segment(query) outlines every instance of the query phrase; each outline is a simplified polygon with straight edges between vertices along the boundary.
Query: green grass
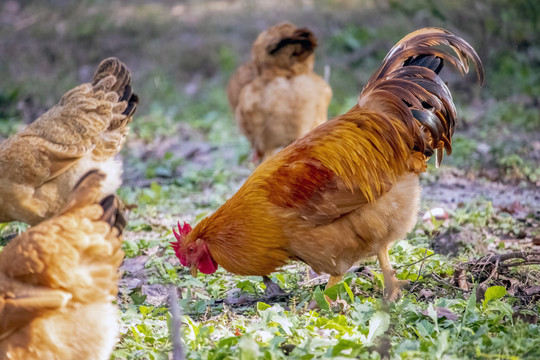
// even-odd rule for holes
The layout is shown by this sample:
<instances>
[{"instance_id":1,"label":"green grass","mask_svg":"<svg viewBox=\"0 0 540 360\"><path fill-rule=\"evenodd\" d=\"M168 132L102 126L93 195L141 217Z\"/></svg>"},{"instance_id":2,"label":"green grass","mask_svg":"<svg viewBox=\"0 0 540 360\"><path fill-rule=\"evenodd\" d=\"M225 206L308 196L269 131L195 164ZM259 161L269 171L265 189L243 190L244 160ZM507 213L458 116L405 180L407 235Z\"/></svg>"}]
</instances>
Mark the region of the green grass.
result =
<instances>
[{"instance_id":1,"label":"green grass","mask_svg":"<svg viewBox=\"0 0 540 360\"><path fill-rule=\"evenodd\" d=\"M215 275L199 275L196 279L170 265L168 258L174 256L169 248L159 256L151 256L146 268L153 273L149 277L151 283L176 284L184 294L181 303L186 314L183 334L189 359L217 359L232 358L261 359L349 358L380 358L380 352L390 352L392 358L411 359L430 359L435 354L449 358L487 358L532 359L539 355L538 326L513 320L513 306L519 305L519 299L509 296L502 297L493 295L477 302L475 292L463 291L434 280L433 274L447 282L451 282L453 271L460 258L449 259L426 248L428 236L417 235L395 244L391 253L391 262L401 265L397 273L398 278L412 280L416 290L406 294L401 300L393 304L386 304L381 301L382 278L376 264L369 262L373 280L362 273L352 273L346 276L344 282L325 292L334 298L338 295L347 304L339 309L308 310L308 304L312 299L324 304L324 298L320 299L321 288L305 284L307 267L301 265L290 267L272 277L291 294L288 301L272 304L258 302L254 305L225 305L222 301L235 288L243 295L256 299L262 297L263 286L259 278L233 276L220 269ZM167 314L163 307L149 305L136 294L134 301L137 305L130 304L122 308L124 331L116 352L118 358L166 358L171 345L167 336ZM493 216L490 209L482 210L473 207L460 211L455 217L456 227L467 223L487 227ZM140 246L138 255L127 250L128 257L138 256L155 245L166 247L170 231L163 229L157 242ZM432 298L423 300L419 294L423 288L435 293ZM538 311L538 304L533 303L526 305L534 312Z\"/></svg>"}]
</instances>

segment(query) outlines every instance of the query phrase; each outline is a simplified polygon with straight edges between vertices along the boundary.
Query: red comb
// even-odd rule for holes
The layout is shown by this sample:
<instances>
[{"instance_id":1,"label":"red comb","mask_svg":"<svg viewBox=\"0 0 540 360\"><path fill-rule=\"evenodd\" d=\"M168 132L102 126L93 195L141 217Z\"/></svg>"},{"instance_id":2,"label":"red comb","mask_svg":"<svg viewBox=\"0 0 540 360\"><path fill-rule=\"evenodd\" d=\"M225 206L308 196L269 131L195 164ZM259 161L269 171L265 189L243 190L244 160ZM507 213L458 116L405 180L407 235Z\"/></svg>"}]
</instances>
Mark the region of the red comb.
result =
<instances>
[{"instance_id":1,"label":"red comb","mask_svg":"<svg viewBox=\"0 0 540 360\"><path fill-rule=\"evenodd\" d=\"M183 226L180 225L180 222L178 222L178 233L176 232L174 228L173 229L174 234L176 238L178 241L182 241L185 236L192 230L191 226L187 223L185 221Z\"/></svg>"},{"instance_id":2,"label":"red comb","mask_svg":"<svg viewBox=\"0 0 540 360\"><path fill-rule=\"evenodd\" d=\"M178 233L173 226L173 231L174 235L177 240L176 242L170 242L170 243L172 247L180 261L183 266L187 266L187 261L186 257L180 250L180 245L184 239L187 234L192 230L191 226L185 222L183 226L180 225L180 222L178 222Z\"/></svg>"}]
</instances>

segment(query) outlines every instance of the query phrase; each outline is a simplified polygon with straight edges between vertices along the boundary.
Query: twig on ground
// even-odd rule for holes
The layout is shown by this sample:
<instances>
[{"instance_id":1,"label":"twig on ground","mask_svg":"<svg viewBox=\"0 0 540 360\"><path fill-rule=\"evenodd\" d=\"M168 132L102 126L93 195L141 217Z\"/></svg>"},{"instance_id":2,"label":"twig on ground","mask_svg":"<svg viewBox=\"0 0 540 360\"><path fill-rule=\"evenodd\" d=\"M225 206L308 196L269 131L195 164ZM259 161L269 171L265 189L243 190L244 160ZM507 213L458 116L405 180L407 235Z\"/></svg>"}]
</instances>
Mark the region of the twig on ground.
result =
<instances>
[{"instance_id":1,"label":"twig on ground","mask_svg":"<svg viewBox=\"0 0 540 360\"><path fill-rule=\"evenodd\" d=\"M435 253L431 254L427 256L425 256L426 252L427 254L427 248L426 251L423 258L420 260L410 263L406 264L396 267L396 269L400 269L405 267L409 267L418 263L423 262L421 263L425 262L425 260L435 255Z\"/></svg>"},{"instance_id":2,"label":"twig on ground","mask_svg":"<svg viewBox=\"0 0 540 360\"><path fill-rule=\"evenodd\" d=\"M427 255L427 248L426 248L417 276L417 279L413 282L415 282L413 286L411 287L410 291L411 293L418 284L419 284L418 281L420 277L422 274L422 272L425 261L429 256L425 256ZM416 262L412 264L415 264L419 262ZM434 255L435 254L431 254L430 256Z\"/></svg>"},{"instance_id":3,"label":"twig on ground","mask_svg":"<svg viewBox=\"0 0 540 360\"><path fill-rule=\"evenodd\" d=\"M182 313L178 302L178 298L175 286L170 286L168 290L169 290L169 306L171 314L171 326L172 330L171 333L173 348L173 360L185 360L185 356L183 351L183 347L181 337L181 332L180 328L181 324L181 317Z\"/></svg>"},{"instance_id":4,"label":"twig on ground","mask_svg":"<svg viewBox=\"0 0 540 360\"><path fill-rule=\"evenodd\" d=\"M476 266L480 265L484 266L489 265L493 265L499 262L501 267L505 267L518 266L513 264L515 263L504 264L505 261L516 259L522 259L523 261L516 264L521 264L525 265L532 264L536 264L540 262L540 252L525 252L522 251L518 252L514 252L503 254L493 255L493 254L485 256L477 260L464 263L463 265L471 265Z\"/></svg>"},{"instance_id":5,"label":"twig on ground","mask_svg":"<svg viewBox=\"0 0 540 360\"><path fill-rule=\"evenodd\" d=\"M470 293L472 291L470 290L466 290L452 284L446 281L433 272L431 273L423 276L426 278L431 278L436 281L442 283L446 285L462 292Z\"/></svg>"},{"instance_id":6,"label":"twig on ground","mask_svg":"<svg viewBox=\"0 0 540 360\"><path fill-rule=\"evenodd\" d=\"M499 259L496 259L496 261L490 274L479 286L481 286L488 283L488 281L492 279L495 275L498 269L499 265Z\"/></svg>"},{"instance_id":7,"label":"twig on ground","mask_svg":"<svg viewBox=\"0 0 540 360\"><path fill-rule=\"evenodd\" d=\"M540 252L525 252L522 251L518 252L514 252L503 254L493 255L493 254L485 256L476 260L463 263L458 266L462 269L467 269L471 273L482 273L486 271L490 273L487 279L482 282L482 284L494 277L499 269L506 269L511 267L533 265L540 264ZM487 269L488 267L492 267L491 269Z\"/></svg>"},{"instance_id":8,"label":"twig on ground","mask_svg":"<svg viewBox=\"0 0 540 360\"><path fill-rule=\"evenodd\" d=\"M508 268L516 266L538 265L540 264L540 260L527 260L529 261L524 261L507 264L501 264L500 266L504 268Z\"/></svg>"}]
</instances>

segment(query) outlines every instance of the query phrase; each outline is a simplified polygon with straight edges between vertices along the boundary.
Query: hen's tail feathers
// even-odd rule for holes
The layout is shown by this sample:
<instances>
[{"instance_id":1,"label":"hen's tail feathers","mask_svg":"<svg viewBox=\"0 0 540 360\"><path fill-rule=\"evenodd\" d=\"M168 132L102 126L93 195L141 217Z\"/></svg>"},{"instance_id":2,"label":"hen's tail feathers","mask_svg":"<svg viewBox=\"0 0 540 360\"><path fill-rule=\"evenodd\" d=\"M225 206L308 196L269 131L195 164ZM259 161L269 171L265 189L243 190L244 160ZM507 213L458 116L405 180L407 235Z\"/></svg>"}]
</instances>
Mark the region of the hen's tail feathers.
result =
<instances>
[{"instance_id":1,"label":"hen's tail feathers","mask_svg":"<svg viewBox=\"0 0 540 360\"><path fill-rule=\"evenodd\" d=\"M446 61L451 64L464 75L469 71L469 60L474 64L480 84L484 83L484 73L481 61L474 49L464 40L443 29L437 28L424 28L407 35L392 48L377 71L371 77L359 98L358 105L389 113L403 121L411 137L413 149L429 157L437 151L437 166L442 162L443 148L451 155L451 136L453 135L456 117L456 110L448 87L438 76ZM454 50L454 55L446 49L435 48L444 45Z\"/></svg>"},{"instance_id":2,"label":"hen's tail feathers","mask_svg":"<svg viewBox=\"0 0 540 360\"><path fill-rule=\"evenodd\" d=\"M271 45L267 50L270 55L274 54L284 47L291 45L295 45L297 46L293 54L295 56L301 61L305 59L311 55L314 51L317 46L317 40L313 33L309 29L305 28L300 28L295 30L291 36L284 37L276 44Z\"/></svg>"},{"instance_id":3,"label":"hen's tail feathers","mask_svg":"<svg viewBox=\"0 0 540 360\"><path fill-rule=\"evenodd\" d=\"M81 208L88 205L99 203L103 209L101 220L106 222L113 228L118 229L118 234L122 233L127 223L125 218L121 210L122 206L120 200L114 195L107 196L101 199L102 193L101 184L106 178L106 174L99 170L93 169L84 174L74 187L70 196L61 214L64 214L69 211L77 208Z\"/></svg>"},{"instance_id":4,"label":"hen's tail feathers","mask_svg":"<svg viewBox=\"0 0 540 360\"><path fill-rule=\"evenodd\" d=\"M131 73L124 63L115 57L111 57L104 60L100 63L94 75L92 86L95 86L103 79L109 76L113 76L116 80L108 90L115 92L119 95L119 102L126 101L127 105L122 114L129 118L133 115L137 107L139 100L138 96L133 93L131 85Z\"/></svg>"},{"instance_id":5,"label":"hen's tail feathers","mask_svg":"<svg viewBox=\"0 0 540 360\"><path fill-rule=\"evenodd\" d=\"M97 203L102 195L101 184L106 178L106 174L96 169L88 171L85 175L84 174L74 187L62 212L61 213L63 214L75 208L80 208L92 204Z\"/></svg>"},{"instance_id":6,"label":"hen's tail feathers","mask_svg":"<svg viewBox=\"0 0 540 360\"><path fill-rule=\"evenodd\" d=\"M117 196L113 195L109 195L100 201L100 205L102 206L103 210L103 214L101 219L109 224L112 228L116 228L118 230L118 234L121 234L126 226L127 222L121 210L121 203Z\"/></svg>"}]
</instances>

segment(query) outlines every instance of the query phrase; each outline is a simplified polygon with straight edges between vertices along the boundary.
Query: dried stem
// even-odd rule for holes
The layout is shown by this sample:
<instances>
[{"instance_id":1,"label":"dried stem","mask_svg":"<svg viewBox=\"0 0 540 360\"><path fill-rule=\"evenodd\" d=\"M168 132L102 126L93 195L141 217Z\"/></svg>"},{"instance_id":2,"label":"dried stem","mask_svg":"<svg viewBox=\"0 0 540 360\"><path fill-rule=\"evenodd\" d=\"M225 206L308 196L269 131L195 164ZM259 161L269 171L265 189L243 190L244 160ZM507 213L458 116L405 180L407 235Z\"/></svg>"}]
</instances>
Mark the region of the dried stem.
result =
<instances>
[{"instance_id":1,"label":"dried stem","mask_svg":"<svg viewBox=\"0 0 540 360\"><path fill-rule=\"evenodd\" d=\"M171 326L172 330L171 333L173 348L173 360L185 360L185 356L183 351L183 347L181 339L181 332L180 328L181 324L181 317L182 313L178 302L178 298L175 286L169 286L169 306L171 314Z\"/></svg>"}]
</instances>

